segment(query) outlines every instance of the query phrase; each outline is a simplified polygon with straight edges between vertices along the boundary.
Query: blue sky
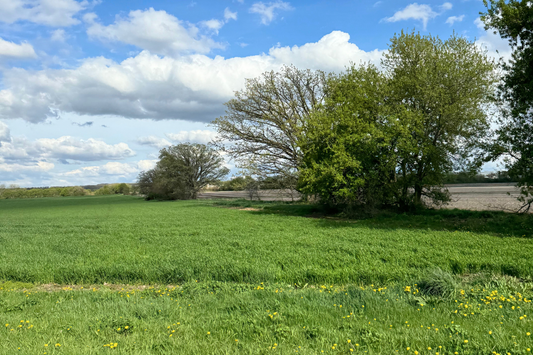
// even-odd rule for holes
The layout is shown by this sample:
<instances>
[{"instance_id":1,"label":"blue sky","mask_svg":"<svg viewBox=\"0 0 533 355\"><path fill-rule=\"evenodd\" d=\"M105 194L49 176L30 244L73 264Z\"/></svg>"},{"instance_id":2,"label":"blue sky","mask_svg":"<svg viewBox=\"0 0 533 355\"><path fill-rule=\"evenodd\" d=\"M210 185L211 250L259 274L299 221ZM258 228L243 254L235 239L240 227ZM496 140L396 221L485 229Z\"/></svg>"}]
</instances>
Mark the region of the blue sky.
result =
<instances>
[{"instance_id":1,"label":"blue sky","mask_svg":"<svg viewBox=\"0 0 533 355\"><path fill-rule=\"evenodd\" d=\"M309 1L199 0L194 1L92 0L0 0L0 183L24 186L60 186L112 182L133 182L139 171L153 167L159 148L185 141L206 143L216 136L208 122L225 113L223 103L232 98L233 92L242 88L246 78L256 77L265 71L279 69L282 64L293 64L297 67L339 72L352 62L372 62L377 64L391 37L402 30L414 30L446 38L454 31L485 47L490 55L508 57L510 52L506 42L483 29L478 18L484 7L480 0L430 1ZM230 160L228 166L237 173ZM496 169L493 163L486 170Z\"/></svg>"}]
</instances>

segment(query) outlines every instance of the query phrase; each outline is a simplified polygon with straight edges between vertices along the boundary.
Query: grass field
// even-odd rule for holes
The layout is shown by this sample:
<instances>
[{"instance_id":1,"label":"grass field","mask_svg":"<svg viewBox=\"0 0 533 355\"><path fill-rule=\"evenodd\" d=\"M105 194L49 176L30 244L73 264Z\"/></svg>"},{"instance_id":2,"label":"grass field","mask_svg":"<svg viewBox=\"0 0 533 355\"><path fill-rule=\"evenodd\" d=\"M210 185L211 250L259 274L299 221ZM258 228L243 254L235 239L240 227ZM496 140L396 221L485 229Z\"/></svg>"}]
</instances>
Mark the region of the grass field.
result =
<instances>
[{"instance_id":1,"label":"grass field","mask_svg":"<svg viewBox=\"0 0 533 355\"><path fill-rule=\"evenodd\" d=\"M129 354L247 354L286 353L449 354L530 354L533 311L529 299L533 297L533 218L496 212L428 211L418 215L386 214L370 219L303 218L321 215L318 207L302 204L256 203L237 201L148 202L129 196L90 197L0 201L0 354L102 354L110 352Z\"/></svg>"}]
</instances>

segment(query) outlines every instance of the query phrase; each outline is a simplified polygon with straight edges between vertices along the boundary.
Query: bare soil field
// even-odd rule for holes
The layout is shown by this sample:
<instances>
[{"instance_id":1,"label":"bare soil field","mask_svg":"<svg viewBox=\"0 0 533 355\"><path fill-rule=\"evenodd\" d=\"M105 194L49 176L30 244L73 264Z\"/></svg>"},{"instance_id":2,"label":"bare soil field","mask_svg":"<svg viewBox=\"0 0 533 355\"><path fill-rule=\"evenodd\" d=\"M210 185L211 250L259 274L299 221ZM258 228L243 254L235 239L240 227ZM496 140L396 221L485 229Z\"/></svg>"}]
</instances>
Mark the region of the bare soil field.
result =
<instances>
[{"instance_id":1,"label":"bare soil field","mask_svg":"<svg viewBox=\"0 0 533 355\"><path fill-rule=\"evenodd\" d=\"M520 203L516 199L520 192L513 183L486 183L484 184L456 184L447 186L452 195L452 202L443 208L455 208L473 210L490 210L515 211L520 207ZM267 201L295 201L299 199L299 195L297 192L288 190L263 190L258 192L260 200ZM200 194L200 198L237 198L250 199L249 193L245 191L209 191Z\"/></svg>"}]
</instances>

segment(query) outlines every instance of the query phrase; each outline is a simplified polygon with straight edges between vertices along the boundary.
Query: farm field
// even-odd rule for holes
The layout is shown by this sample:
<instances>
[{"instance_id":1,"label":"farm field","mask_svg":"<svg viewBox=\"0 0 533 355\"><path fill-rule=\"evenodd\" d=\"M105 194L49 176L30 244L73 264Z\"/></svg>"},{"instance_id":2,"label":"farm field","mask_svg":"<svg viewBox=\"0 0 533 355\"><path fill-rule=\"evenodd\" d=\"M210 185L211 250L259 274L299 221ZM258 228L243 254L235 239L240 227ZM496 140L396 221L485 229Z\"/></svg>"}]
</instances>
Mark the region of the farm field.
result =
<instances>
[{"instance_id":1,"label":"farm field","mask_svg":"<svg viewBox=\"0 0 533 355\"><path fill-rule=\"evenodd\" d=\"M482 210L505 211L516 211L521 207L521 203L517 199L520 193L515 183L471 183L467 184L454 184L446 186L451 194L452 198L451 202L442 208L448 209ZM299 192L287 190L263 190L258 193L262 201L277 201L281 200L288 201L299 200ZM247 191L208 191L200 194L200 198L208 199L213 198L238 198L245 199L249 198Z\"/></svg>"},{"instance_id":2,"label":"farm field","mask_svg":"<svg viewBox=\"0 0 533 355\"><path fill-rule=\"evenodd\" d=\"M312 205L216 200L165 202L147 202L128 196L0 200L0 354L102 354L111 352L129 354L253 354L280 353L455 354L530 354L533 311L529 301L533 296L533 227L532 216L520 216L502 213L453 210L427 211L418 215L385 214L366 220L342 220L330 217L320 219L320 210Z\"/></svg>"}]
</instances>

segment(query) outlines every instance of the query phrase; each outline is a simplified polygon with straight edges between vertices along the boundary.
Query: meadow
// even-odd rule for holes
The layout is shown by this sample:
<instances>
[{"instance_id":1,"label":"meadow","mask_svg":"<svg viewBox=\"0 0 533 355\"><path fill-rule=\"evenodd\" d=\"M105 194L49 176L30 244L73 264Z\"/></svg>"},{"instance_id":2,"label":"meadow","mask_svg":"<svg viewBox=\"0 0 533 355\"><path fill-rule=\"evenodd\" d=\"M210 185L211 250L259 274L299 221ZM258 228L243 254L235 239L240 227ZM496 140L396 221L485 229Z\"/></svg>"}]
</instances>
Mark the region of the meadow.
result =
<instances>
[{"instance_id":1,"label":"meadow","mask_svg":"<svg viewBox=\"0 0 533 355\"><path fill-rule=\"evenodd\" d=\"M530 301L533 297L532 217L502 213L453 210L427 211L416 215L385 213L368 219L346 219L326 215L316 206L304 204L226 201L147 202L132 196L93 196L0 201L0 354L102 354L110 352L129 354L264 354L268 353L457 354L530 354L533 312Z\"/></svg>"}]
</instances>

